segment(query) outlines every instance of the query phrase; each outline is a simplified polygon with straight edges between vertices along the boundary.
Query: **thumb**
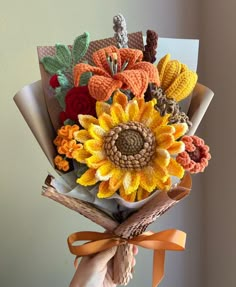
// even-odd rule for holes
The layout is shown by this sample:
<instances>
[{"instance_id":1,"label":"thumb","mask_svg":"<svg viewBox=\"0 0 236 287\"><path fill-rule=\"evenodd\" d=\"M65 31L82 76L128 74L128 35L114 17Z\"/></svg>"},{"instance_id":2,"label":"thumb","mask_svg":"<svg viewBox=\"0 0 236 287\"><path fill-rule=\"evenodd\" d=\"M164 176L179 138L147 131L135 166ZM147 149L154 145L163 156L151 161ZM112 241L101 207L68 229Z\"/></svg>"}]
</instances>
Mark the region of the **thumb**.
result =
<instances>
[{"instance_id":1,"label":"thumb","mask_svg":"<svg viewBox=\"0 0 236 287\"><path fill-rule=\"evenodd\" d=\"M115 246L111 248L106 250L99 253L95 256L94 257L93 259L97 262L99 263L100 267L102 266L106 266L108 262L109 262L111 258L113 258L117 250L117 246Z\"/></svg>"}]
</instances>

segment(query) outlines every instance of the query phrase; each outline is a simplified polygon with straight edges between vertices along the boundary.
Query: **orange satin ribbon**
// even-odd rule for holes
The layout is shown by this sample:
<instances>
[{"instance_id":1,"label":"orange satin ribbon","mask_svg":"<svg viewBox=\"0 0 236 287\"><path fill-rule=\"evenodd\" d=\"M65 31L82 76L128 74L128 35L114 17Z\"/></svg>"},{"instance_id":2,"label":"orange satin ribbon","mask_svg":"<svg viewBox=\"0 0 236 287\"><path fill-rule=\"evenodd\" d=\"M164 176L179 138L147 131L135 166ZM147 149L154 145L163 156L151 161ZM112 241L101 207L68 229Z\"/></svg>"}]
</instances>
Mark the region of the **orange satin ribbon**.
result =
<instances>
[{"instance_id":1,"label":"orange satin ribbon","mask_svg":"<svg viewBox=\"0 0 236 287\"><path fill-rule=\"evenodd\" d=\"M71 234L68 238L68 245L71 253L79 257L84 256L91 255L113 247L125 244L132 244L146 248L154 250L153 263L153 276L152 287L156 287L161 281L164 275L164 269L165 251L168 250L177 251L181 251L185 249L186 233L179 230L174 229L170 229L156 233L150 232L146 232L130 239L125 239L117 236L113 234L96 232L78 232ZM77 241L90 241L85 244L81 245L72 245Z\"/></svg>"}]
</instances>

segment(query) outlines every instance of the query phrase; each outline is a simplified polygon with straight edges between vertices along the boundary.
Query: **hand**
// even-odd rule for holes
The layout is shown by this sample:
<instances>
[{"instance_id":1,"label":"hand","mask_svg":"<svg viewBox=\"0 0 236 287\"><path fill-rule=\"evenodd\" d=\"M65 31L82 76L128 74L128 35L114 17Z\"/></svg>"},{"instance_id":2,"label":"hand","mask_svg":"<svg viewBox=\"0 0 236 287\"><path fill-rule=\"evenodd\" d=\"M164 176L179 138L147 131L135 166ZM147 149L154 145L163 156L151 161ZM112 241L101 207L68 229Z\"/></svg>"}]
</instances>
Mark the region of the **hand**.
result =
<instances>
[{"instance_id":1,"label":"hand","mask_svg":"<svg viewBox=\"0 0 236 287\"><path fill-rule=\"evenodd\" d=\"M71 282L69 287L116 287L112 280L113 276L113 270L112 259L116 253L117 247L112 248L99 253L94 256L89 256L83 257L77 269ZM133 246L133 255L137 255L139 249L135 246ZM134 256L132 264L134 266L136 262Z\"/></svg>"}]
</instances>

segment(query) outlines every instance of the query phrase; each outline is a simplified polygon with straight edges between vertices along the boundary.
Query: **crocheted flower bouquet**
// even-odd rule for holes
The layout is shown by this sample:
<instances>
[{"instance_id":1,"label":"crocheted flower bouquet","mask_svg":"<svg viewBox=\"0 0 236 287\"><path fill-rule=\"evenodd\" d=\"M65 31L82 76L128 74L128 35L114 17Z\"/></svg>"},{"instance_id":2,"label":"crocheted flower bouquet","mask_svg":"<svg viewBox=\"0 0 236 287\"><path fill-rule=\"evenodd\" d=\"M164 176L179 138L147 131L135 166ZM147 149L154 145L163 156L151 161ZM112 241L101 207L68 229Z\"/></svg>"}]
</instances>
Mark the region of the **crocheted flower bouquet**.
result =
<instances>
[{"instance_id":1,"label":"crocheted flower bouquet","mask_svg":"<svg viewBox=\"0 0 236 287\"><path fill-rule=\"evenodd\" d=\"M57 173L58 177L48 176L43 189L43 195L53 199L87 217L111 232L106 235L96 234L92 238L82 232L72 234L68 239L69 248L73 254L80 256L100 251L115 245L119 246L114 261L114 283L126 285L132 276L130 257L131 252L130 243L152 248L144 241L153 241L152 245L159 263L155 268L163 269L165 250L183 250L185 242L185 234L177 230L169 230L150 235L144 232L149 224L188 194L191 188L191 173L203 172L210 158L209 148L200 137L193 135L214 93L197 83L197 74L178 60L171 60L169 53L155 65L158 36L154 31L148 31L145 48L142 33L127 34L125 22L122 14L114 17L115 38L90 42L88 32L76 38L72 46L58 44L54 47L38 47L44 95L40 81L19 92L15 99L25 118ZM37 112L32 118L27 109L21 102L21 97L28 98ZM180 102L192 94L192 98L188 114L180 109ZM92 241L85 246L90 246L91 250L84 252L84 245L75 247L74 242L85 239ZM158 284L162 278L163 272L157 275L154 269L154 284ZM102 248L97 246L102 240L106 240Z\"/></svg>"}]
</instances>

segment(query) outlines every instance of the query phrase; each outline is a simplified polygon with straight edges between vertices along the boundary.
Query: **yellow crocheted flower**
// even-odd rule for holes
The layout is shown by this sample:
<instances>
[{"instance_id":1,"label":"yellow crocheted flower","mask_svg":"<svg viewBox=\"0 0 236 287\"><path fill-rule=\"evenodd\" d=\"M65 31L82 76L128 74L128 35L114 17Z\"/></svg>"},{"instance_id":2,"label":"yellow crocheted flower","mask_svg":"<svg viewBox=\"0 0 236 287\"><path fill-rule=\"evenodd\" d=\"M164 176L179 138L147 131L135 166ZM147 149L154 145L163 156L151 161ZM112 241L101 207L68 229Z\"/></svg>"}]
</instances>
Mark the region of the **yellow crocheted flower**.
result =
<instances>
[{"instance_id":1,"label":"yellow crocheted flower","mask_svg":"<svg viewBox=\"0 0 236 287\"><path fill-rule=\"evenodd\" d=\"M168 115L161 117L159 113L154 107L156 100L145 102L144 99L135 99L128 101L126 95L117 91L113 98L113 103L109 105L103 102L96 102L97 118L87 115L79 115L79 121L84 130L76 131L75 138L83 144L83 148L79 150L74 154L74 158L81 163L86 163L89 168L81 177L77 179L77 183L87 186L100 182L98 193L98 198L106 198L112 196L115 192L119 192L121 196L131 201L144 198L149 192L149 194L156 189L167 190L171 187L171 175L182 178L184 170L175 160L172 156L183 151L185 147L183 141L177 141L187 130L187 124L179 124L167 125L168 121Z\"/></svg>"},{"instance_id":2,"label":"yellow crocheted flower","mask_svg":"<svg viewBox=\"0 0 236 287\"><path fill-rule=\"evenodd\" d=\"M160 60L157 66L159 72L160 82L161 87L168 98L172 98L178 102L189 96L196 84L198 78L197 74L189 69L186 65L182 63L177 60L170 60L171 57L169 53Z\"/></svg>"}]
</instances>

